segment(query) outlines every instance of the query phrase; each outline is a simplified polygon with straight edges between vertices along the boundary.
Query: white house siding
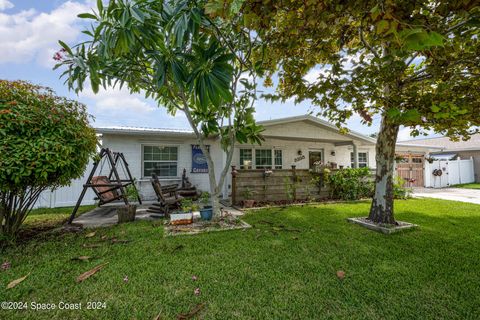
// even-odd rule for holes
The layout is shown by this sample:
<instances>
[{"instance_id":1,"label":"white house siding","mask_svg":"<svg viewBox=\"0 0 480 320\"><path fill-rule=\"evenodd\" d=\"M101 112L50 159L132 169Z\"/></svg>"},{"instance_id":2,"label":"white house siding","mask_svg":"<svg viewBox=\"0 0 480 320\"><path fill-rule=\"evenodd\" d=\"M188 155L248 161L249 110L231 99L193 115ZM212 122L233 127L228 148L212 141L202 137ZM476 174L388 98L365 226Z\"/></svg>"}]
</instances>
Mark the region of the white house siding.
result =
<instances>
[{"instance_id":1,"label":"white house siding","mask_svg":"<svg viewBox=\"0 0 480 320\"><path fill-rule=\"evenodd\" d=\"M323 128L308 121L299 121L282 124L267 126L263 133L266 137L265 141L260 145L252 145L244 144L237 146L231 163L240 169L240 149L278 149L282 150L282 169L290 169L292 165L296 165L297 169L309 169L309 151L323 151L324 162L336 162L338 166L351 167L351 153L353 150L353 145L336 146L335 142L354 142L357 146L357 152L366 152L368 156L368 167L375 168L375 145L348 135L343 135L328 128ZM225 188L227 195L230 191L231 185L231 176L229 174ZM299 157L299 149L306 158L295 162L295 158ZM255 158L255 152L251 157ZM336 155L331 155L333 151Z\"/></svg>"},{"instance_id":2,"label":"white house siding","mask_svg":"<svg viewBox=\"0 0 480 320\"><path fill-rule=\"evenodd\" d=\"M268 139L261 144L263 145L250 145L244 144L237 147L231 164L240 167L240 149L278 149L282 150L282 163L283 169L288 169L295 164L297 169L309 169L309 158L308 156L310 151L322 151L324 156L324 161L337 163L338 166L349 167L351 166L351 158L350 153L354 151L352 146L336 146L331 143L308 141L294 141L275 139ZM357 150L359 152L367 152L368 156L368 167L375 167L375 150L374 146L359 146ZM306 158L295 162L295 158L299 157L298 153L299 149ZM336 155L331 155L333 150Z\"/></svg>"},{"instance_id":3,"label":"white house siding","mask_svg":"<svg viewBox=\"0 0 480 320\"><path fill-rule=\"evenodd\" d=\"M113 151L123 153L129 165L132 175L137 181L137 185L141 194L144 199L149 200L155 199L154 192L150 182L150 177L144 177L142 171L142 145L169 145L178 147L178 160L177 173L178 177L174 178L164 178L160 177L162 184L181 183L181 176L184 168L186 169L190 182L200 190L205 191L209 191L209 186L208 173L191 173L192 158L191 149L191 144L198 144L194 138L169 137L160 134L156 136L154 135L148 136L142 135L114 134L103 134L103 146L109 148ZM210 149L214 163L216 176L218 177L223 166L223 154L217 142L213 141L206 141L210 145Z\"/></svg>"}]
</instances>

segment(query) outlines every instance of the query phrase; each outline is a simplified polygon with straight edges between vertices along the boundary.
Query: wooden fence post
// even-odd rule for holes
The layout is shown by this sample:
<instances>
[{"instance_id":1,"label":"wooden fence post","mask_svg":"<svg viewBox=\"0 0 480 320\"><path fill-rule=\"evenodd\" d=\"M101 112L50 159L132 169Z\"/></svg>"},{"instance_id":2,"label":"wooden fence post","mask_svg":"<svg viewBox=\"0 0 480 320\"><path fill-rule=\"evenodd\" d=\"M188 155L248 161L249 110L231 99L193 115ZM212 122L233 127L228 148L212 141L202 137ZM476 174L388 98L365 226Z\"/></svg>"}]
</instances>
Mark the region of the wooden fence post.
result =
<instances>
[{"instance_id":1,"label":"wooden fence post","mask_svg":"<svg viewBox=\"0 0 480 320\"><path fill-rule=\"evenodd\" d=\"M296 173L296 165L293 165L291 166L292 170L292 185L293 197L293 201L295 201L297 200L296 189L296 180L297 182Z\"/></svg>"},{"instance_id":2,"label":"wooden fence post","mask_svg":"<svg viewBox=\"0 0 480 320\"><path fill-rule=\"evenodd\" d=\"M236 179L237 171L235 165L233 165L231 166L232 184L232 195L231 193L232 201L232 205L235 205L236 203L236 192L237 194Z\"/></svg>"}]
</instances>

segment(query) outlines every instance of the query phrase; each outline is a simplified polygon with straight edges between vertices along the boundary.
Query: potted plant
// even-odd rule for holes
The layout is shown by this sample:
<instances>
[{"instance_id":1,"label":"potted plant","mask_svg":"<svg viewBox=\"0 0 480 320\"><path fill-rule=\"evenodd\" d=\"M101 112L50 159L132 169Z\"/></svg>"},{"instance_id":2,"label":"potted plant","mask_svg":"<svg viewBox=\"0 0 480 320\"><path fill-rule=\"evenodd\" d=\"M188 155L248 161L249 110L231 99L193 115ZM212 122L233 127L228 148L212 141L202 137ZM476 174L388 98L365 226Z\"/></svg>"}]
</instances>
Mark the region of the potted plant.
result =
<instances>
[{"instance_id":1,"label":"potted plant","mask_svg":"<svg viewBox=\"0 0 480 320\"><path fill-rule=\"evenodd\" d=\"M207 221L212 219L213 214L213 210L211 205L210 202L210 194L207 192L203 192L200 197L200 203L201 201L203 207L200 210L200 215L202 219Z\"/></svg>"},{"instance_id":2,"label":"potted plant","mask_svg":"<svg viewBox=\"0 0 480 320\"><path fill-rule=\"evenodd\" d=\"M426 157L425 159L428 163L432 164L435 160L434 158L430 157Z\"/></svg>"},{"instance_id":3,"label":"potted plant","mask_svg":"<svg viewBox=\"0 0 480 320\"><path fill-rule=\"evenodd\" d=\"M251 199L253 198L254 191L247 187L242 193L242 194L244 198L243 202L243 206L246 208L251 208L254 206L255 200Z\"/></svg>"},{"instance_id":4,"label":"potted plant","mask_svg":"<svg viewBox=\"0 0 480 320\"><path fill-rule=\"evenodd\" d=\"M123 206L117 208L118 223L130 222L135 220L137 206L132 204L127 205ZM138 190L131 185L128 185L124 190L128 200L132 202L137 200L139 195Z\"/></svg>"},{"instance_id":5,"label":"potted plant","mask_svg":"<svg viewBox=\"0 0 480 320\"><path fill-rule=\"evenodd\" d=\"M170 214L170 223L174 225L187 224L193 223L193 211L192 213L193 202L191 199L185 198L180 201L181 212L175 213Z\"/></svg>"}]
</instances>

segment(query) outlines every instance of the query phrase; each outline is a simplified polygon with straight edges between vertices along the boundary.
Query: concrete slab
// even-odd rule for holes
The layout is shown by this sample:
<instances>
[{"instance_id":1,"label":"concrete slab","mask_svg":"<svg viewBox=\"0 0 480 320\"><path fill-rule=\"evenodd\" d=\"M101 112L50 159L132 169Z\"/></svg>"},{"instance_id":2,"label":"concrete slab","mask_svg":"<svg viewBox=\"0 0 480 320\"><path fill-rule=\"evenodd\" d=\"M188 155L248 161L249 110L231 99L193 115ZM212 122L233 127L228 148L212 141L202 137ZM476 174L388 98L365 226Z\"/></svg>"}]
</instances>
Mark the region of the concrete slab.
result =
<instances>
[{"instance_id":1,"label":"concrete slab","mask_svg":"<svg viewBox=\"0 0 480 320\"><path fill-rule=\"evenodd\" d=\"M115 203L102 206L85 213L73 220L73 224L79 224L86 228L91 228L106 227L114 225L118 223L116 208L124 204ZM145 202L141 205L137 205L136 221L141 220L153 221L157 220L161 217L152 213L147 212L148 207L154 202L151 201L149 202ZM221 211L222 210L224 214L229 214L236 217L241 216L245 213L244 212L233 208L222 205ZM200 216L199 212L195 212L194 217Z\"/></svg>"},{"instance_id":2,"label":"concrete slab","mask_svg":"<svg viewBox=\"0 0 480 320\"><path fill-rule=\"evenodd\" d=\"M432 198L448 200L464 202L478 204L480 204L480 190L471 189L455 188L444 188L440 189L430 188L414 188L413 191L412 196L418 198Z\"/></svg>"},{"instance_id":3,"label":"concrete slab","mask_svg":"<svg viewBox=\"0 0 480 320\"><path fill-rule=\"evenodd\" d=\"M347 221L356 224L358 224L368 229L386 234L390 234L399 232L419 227L418 225L406 222L401 221L397 221L398 225L382 225L376 224L372 222L365 217L358 217L356 218L347 218Z\"/></svg>"}]
</instances>

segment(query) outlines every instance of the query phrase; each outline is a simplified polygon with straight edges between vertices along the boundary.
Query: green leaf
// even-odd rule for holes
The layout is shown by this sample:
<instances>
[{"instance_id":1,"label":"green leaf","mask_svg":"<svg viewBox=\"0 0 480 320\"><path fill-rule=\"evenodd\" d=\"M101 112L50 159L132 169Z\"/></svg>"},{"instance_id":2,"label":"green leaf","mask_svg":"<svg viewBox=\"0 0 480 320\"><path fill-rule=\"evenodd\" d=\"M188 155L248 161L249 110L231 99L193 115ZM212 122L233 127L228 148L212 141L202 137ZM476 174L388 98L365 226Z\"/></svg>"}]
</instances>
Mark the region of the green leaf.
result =
<instances>
[{"instance_id":1,"label":"green leaf","mask_svg":"<svg viewBox=\"0 0 480 320\"><path fill-rule=\"evenodd\" d=\"M145 18L144 14L136 7L134 6L130 8L131 15L138 21L142 23L144 23Z\"/></svg>"},{"instance_id":2,"label":"green leaf","mask_svg":"<svg viewBox=\"0 0 480 320\"><path fill-rule=\"evenodd\" d=\"M70 55L74 55L73 54L70 48L67 44L60 40L58 40L58 42Z\"/></svg>"},{"instance_id":3,"label":"green leaf","mask_svg":"<svg viewBox=\"0 0 480 320\"><path fill-rule=\"evenodd\" d=\"M380 20L376 25L376 30L377 34L380 34L386 30L388 30L389 26L389 22L386 20Z\"/></svg>"},{"instance_id":4,"label":"green leaf","mask_svg":"<svg viewBox=\"0 0 480 320\"><path fill-rule=\"evenodd\" d=\"M82 14L78 14L77 17L87 19L92 19L97 20L97 18L94 14L88 13L80 13Z\"/></svg>"},{"instance_id":5,"label":"green leaf","mask_svg":"<svg viewBox=\"0 0 480 320\"><path fill-rule=\"evenodd\" d=\"M372 19L372 20L376 20L380 13L380 10L378 5L375 5L370 11Z\"/></svg>"},{"instance_id":6,"label":"green leaf","mask_svg":"<svg viewBox=\"0 0 480 320\"><path fill-rule=\"evenodd\" d=\"M432 112L436 113L440 111L441 109L440 107L436 105L432 105L431 108Z\"/></svg>"},{"instance_id":7,"label":"green leaf","mask_svg":"<svg viewBox=\"0 0 480 320\"><path fill-rule=\"evenodd\" d=\"M97 7L98 9L100 14L102 13L103 9L103 4L102 0L97 0Z\"/></svg>"},{"instance_id":8,"label":"green leaf","mask_svg":"<svg viewBox=\"0 0 480 320\"><path fill-rule=\"evenodd\" d=\"M387 116L392 119L397 119L401 114L400 110L396 108L389 108L387 112Z\"/></svg>"},{"instance_id":9,"label":"green leaf","mask_svg":"<svg viewBox=\"0 0 480 320\"><path fill-rule=\"evenodd\" d=\"M402 114L402 120L406 122L415 122L413 123L420 121L421 117L420 113L415 109L411 109Z\"/></svg>"},{"instance_id":10,"label":"green leaf","mask_svg":"<svg viewBox=\"0 0 480 320\"><path fill-rule=\"evenodd\" d=\"M429 33L429 39L428 44L431 46L443 46L444 37L440 34L436 32L433 31Z\"/></svg>"}]
</instances>

